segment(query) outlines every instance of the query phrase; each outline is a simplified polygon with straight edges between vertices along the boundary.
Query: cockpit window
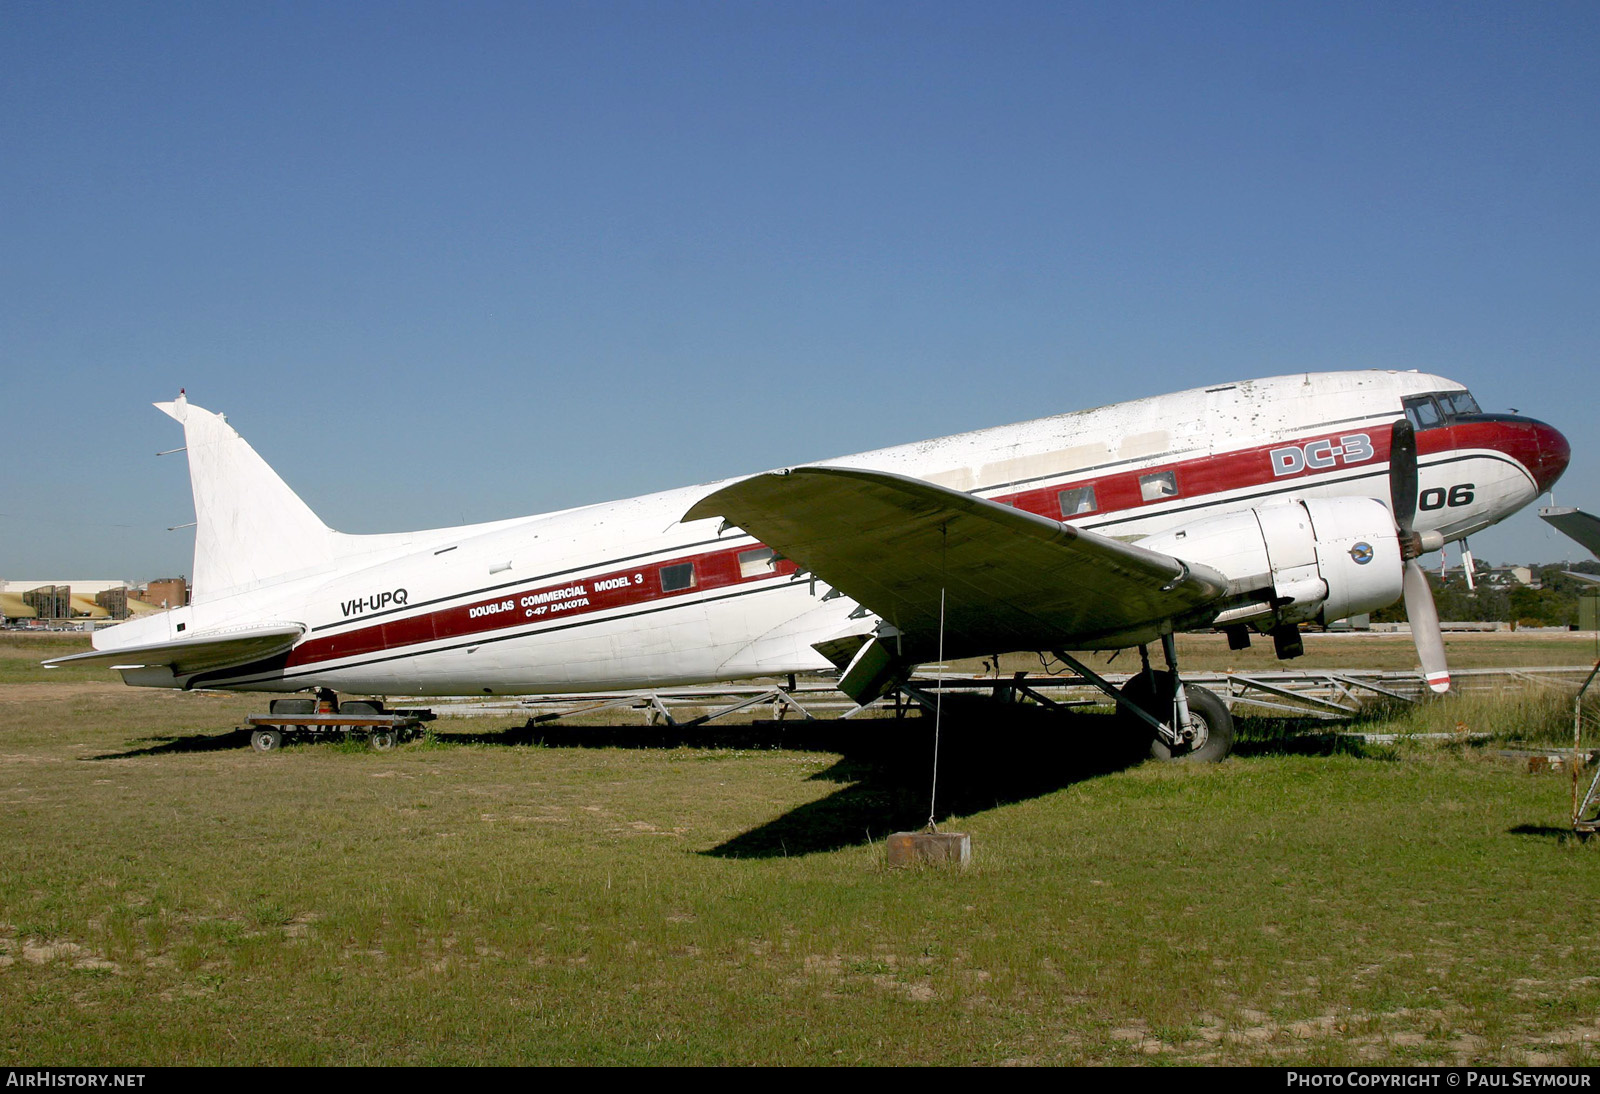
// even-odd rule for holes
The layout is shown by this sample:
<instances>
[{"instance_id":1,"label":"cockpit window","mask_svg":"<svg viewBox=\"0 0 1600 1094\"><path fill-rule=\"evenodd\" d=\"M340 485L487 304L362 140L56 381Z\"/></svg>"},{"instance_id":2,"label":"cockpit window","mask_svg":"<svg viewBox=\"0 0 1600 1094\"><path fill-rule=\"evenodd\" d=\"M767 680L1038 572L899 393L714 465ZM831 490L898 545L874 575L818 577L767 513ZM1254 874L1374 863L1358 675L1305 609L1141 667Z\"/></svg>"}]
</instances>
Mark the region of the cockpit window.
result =
<instances>
[{"instance_id":1,"label":"cockpit window","mask_svg":"<svg viewBox=\"0 0 1600 1094\"><path fill-rule=\"evenodd\" d=\"M1457 417L1480 414L1481 410L1470 392L1462 390L1436 393L1407 397L1403 401L1406 414L1418 432L1451 424Z\"/></svg>"},{"instance_id":2,"label":"cockpit window","mask_svg":"<svg viewBox=\"0 0 1600 1094\"><path fill-rule=\"evenodd\" d=\"M1417 396L1404 399L1405 412L1417 432L1436 428L1444 423L1443 413L1435 402L1432 396Z\"/></svg>"}]
</instances>

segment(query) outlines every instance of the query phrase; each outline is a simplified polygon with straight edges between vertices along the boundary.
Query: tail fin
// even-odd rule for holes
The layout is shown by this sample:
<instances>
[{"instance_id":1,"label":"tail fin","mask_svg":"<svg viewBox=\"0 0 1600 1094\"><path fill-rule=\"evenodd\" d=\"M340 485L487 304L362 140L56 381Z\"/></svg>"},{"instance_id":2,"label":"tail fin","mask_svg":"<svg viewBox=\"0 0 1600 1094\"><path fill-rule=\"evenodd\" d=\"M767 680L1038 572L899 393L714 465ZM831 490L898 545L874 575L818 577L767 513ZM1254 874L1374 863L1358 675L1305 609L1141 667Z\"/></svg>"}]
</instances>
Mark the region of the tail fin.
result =
<instances>
[{"instance_id":1,"label":"tail fin","mask_svg":"<svg viewBox=\"0 0 1600 1094\"><path fill-rule=\"evenodd\" d=\"M196 518L196 540L191 598L197 603L213 599L226 591L289 573L318 567L334 560L336 536L221 416L188 403L182 391L176 401L154 405L184 426Z\"/></svg>"}]
</instances>

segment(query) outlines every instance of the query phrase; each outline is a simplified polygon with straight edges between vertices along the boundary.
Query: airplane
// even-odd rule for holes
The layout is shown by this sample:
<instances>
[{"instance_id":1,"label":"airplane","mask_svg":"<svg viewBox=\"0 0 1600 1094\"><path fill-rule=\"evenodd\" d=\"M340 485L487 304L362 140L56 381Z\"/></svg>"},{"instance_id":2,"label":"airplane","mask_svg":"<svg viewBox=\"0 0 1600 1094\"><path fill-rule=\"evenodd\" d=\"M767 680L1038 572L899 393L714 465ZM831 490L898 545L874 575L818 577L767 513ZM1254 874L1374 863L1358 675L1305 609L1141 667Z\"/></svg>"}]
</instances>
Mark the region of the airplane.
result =
<instances>
[{"instance_id":1,"label":"airplane","mask_svg":"<svg viewBox=\"0 0 1600 1094\"><path fill-rule=\"evenodd\" d=\"M155 405L183 425L197 525L191 604L96 632L93 651L45 662L108 665L137 687L424 696L551 693L653 688L797 673L837 673L839 689L861 705L908 683L919 664L1022 650L1050 651L1112 697L1135 744L1160 757L1220 760L1233 746L1232 718L1215 694L1180 680L1173 632L1221 628L1235 649L1267 634L1283 659L1302 653L1299 624L1355 616L1404 599L1425 677L1435 692L1450 686L1436 614L1418 556L1500 521L1548 490L1568 465L1570 445L1555 428L1527 417L1483 413L1463 384L1417 371L1305 373L1215 385L612 502L515 519L407 533L351 535L329 529L221 416L179 398ZM1073 653L1139 647L1142 672L1117 689ZM1151 668L1149 644L1160 643L1167 668Z\"/></svg>"}]
</instances>

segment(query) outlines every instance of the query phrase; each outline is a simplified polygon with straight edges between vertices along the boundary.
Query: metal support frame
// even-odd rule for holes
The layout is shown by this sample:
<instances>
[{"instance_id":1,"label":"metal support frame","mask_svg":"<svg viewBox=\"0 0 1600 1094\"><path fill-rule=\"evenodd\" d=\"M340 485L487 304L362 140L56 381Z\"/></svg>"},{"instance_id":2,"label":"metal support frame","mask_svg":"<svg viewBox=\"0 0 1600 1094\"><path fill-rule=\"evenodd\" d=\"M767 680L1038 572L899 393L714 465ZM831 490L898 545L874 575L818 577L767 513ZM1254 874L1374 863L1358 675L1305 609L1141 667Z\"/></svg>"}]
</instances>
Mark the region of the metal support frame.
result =
<instances>
[{"instance_id":1,"label":"metal support frame","mask_svg":"<svg viewBox=\"0 0 1600 1094\"><path fill-rule=\"evenodd\" d=\"M648 724L661 724L665 711L680 712L670 725L698 726L770 702L780 713L791 710L808 720L843 717L853 719L880 711L900 718L938 691L1003 692L1050 709L1095 705L1102 693L1156 731L1161 728L1156 717L1121 702L1116 690L1131 676L1102 677L1078 660L1063 656L1064 672L997 679L948 674L918 677L912 685L919 697L895 688L865 708L840 695L828 678L799 679L793 688L778 679L764 684L684 687L612 694L499 696L490 700L440 704L430 698L395 698L410 705L426 702L441 715L521 716L536 724L623 708L642 714ZM1349 718L1370 697L1410 703L1426 686L1413 672L1282 670L1257 673L1193 673L1186 683L1211 687L1232 711L1242 704L1292 717L1337 720ZM1538 668L1457 670L1452 679L1463 691L1499 689L1514 681L1572 688L1584 683L1586 668ZM1599 785L1590 807L1600 807ZM1094 691L1097 698L1082 697L1082 688ZM1600 692L1600 683L1586 685L1590 691ZM1579 802L1579 787L1574 789L1574 806ZM692 721L683 712L695 707Z\"/></svg>"},{"instance_id":2,"label":"metal support frame","mask_svg":"<svg viewBox=\"0 0 1600 1094\"><path fill-rule=\"evenodd\" d=\"M1331 700L1297 692L1248 677L1238 677L1237 682L1241 693L1250 690L1257 690L1280 697L1324 706L1343 715L1352 715L1358 712L1356 706L1346 706ZM1279 704L1259 703L1272 709L1294 710L1298 713L1306 713L1295 708Z\"/></svg>"},{"instance_id":3,"label":"metal support frame","mask_svg":"<svg viewBox=\"0 0 1600 1094\"><path fill-rule=\"evenodd\" d=\"M926 711L930 715L936 712L938 704L935 698L931 697L923 690L907 684L902 684L899 689L904 695Z\"/></svg>"},{"instance_id":4,"label":"metal support frame","mask_svg":"<svg viewBox=\"0 0 1600 1094\"><path fill-rule=\"evenodd\" d=\"M1585 815L1600 801L1600 764L1580 803L1577 792L1579 769L1583 759L1581 747L1582 731L1582 705L1584 696L1600 671L1600 661L1597 661L1574 698L1574 752L1572 764L1572 791L1573 797L1572 824L1575 831L1591 833L1600 829L1600 815L1585 819Z\"/></svg>"},{"instance_id":5,"label":"metal support frame","mask_svg":"<svg viewBox=\"0 0 1600 1094\"><path fill-rule=\"evenodd\" d=\"M657 724L657 715L664 719L667 726L677 728L679 723L673 717L658 695L653 692L649 696L646 706L647 714L647 724L653 726Z\"/></svg>"},{"instance_id":6,"label":"metal support frame","mask_svg":"<svg viewBox=\"0 0 1600 1094\"><path fill-rule=\"evenodd\" d=\"M775 707L777 716L780 721L783 713L792 708L807 720L815 721L815 716L791 696L785 688L775 687L769 691L747 698L739 702L699 716L691 720L681 723L682 728L694 727L743 710L753 706L769 703Z\"/></svg>"},{"instance_id":7,"label":"metal support frame","mask_svg":"<svg viewBox=\"0 0 1600 1094\"><path fill-rule=\"evenodd\" d=\"M1355 699L1353 688L1363 688L1402 702L1414 703L1415 699L1394 690L1344 674L1336 674L1330 673L1329 678L1339 683L1350 698Z\"/></svg>"}]
</instances>

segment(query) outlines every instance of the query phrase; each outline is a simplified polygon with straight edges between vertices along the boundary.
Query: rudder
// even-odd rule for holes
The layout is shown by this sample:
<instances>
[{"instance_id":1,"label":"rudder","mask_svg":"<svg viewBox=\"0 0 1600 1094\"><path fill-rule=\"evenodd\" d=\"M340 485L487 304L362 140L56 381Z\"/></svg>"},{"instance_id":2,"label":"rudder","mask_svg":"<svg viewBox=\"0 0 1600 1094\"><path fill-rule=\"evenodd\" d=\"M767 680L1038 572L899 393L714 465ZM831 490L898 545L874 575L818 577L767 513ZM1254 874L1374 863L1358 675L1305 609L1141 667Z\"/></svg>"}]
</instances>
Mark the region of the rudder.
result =
<instances>
[{"instance_id":1,"label":"rudder","mask_svg":"<svg viewBox=\"0 0 1600 1094\"><path fill-rule=\"evenodd\" d=\"M214 599L226 592L290 573L316 568L333 562L337 532L330 530L231 426L223 416L190 404L182 392L174 402L153 404L183 425L195 507L196 537L191 596L195 604Z\"/></svg>"}]
</instances>

